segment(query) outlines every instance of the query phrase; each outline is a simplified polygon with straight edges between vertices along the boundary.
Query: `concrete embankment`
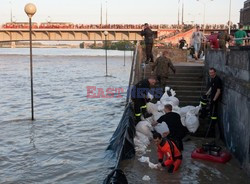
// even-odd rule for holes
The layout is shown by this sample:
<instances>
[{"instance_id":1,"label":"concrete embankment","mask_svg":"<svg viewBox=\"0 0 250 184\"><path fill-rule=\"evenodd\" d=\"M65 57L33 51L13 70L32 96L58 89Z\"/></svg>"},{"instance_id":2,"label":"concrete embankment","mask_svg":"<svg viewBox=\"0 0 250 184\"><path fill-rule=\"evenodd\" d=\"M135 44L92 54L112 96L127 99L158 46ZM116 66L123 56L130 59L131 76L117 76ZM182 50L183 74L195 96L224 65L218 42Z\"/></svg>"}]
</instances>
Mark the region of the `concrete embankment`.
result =
<instances>
[{"instance_id":1,"label":"concrete embankment","mask_svg":"<svg viewBox=\"0 0 250 184\"><path fill-rule=\"evenodd\" d=\"M221 78L223 82L223 96L222 101L220 104L219 112L220 111L219 119L221 127L223 127L226 145L234 155L239 161L244 169L247 171L248 175L250 175L250 47L233 47L228 51L217 50L212 50L208 51L205 63L205 68L207 69L213 66L217 71L217 73Z\"/></svg>"}]
</instances>

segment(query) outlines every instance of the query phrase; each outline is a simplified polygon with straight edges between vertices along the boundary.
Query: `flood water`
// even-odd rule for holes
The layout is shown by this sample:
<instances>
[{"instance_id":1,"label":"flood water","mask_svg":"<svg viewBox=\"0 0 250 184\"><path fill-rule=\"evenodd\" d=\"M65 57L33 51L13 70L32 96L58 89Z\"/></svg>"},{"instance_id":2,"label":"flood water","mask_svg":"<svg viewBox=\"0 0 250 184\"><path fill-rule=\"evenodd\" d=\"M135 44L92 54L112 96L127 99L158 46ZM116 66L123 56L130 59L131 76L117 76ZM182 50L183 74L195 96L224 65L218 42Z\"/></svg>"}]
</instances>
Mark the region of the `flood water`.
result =
<instances>
[{"instance_id":1,"label":"flood water","mask_svg":"<svg viewBox=\"0 0 250 184\"><path fill-rule=\"evenodd\" d=\"M127 51L126 66L123 66L123 52L119 51L109 51L108 66L108 74L113 77L104 77L105 73L105 59L103 50L61 49L34 49L33 65L34 87L34 99L35 121L31 121L30 98L29 49L0 49L0 163L0 183L82 183L86 184L101 183L114 164L115 160L111 158L105 150L113 133L117 126L124 110L126 95L125 91L117 98L87 98L87 86L94 86L105 89L110 88L127 88L129 78L131 61L131 53ZM114 97L119 96L116 93Z\"/></svg>"},{"instance_id":2,"label":"flood water","mask_svg":"<svg viewBox=\"0 0 250 184\"><path fill-rule=\"evenodd\" d=\"M174 173L169 174L166 169L161 170L151 169L149 167L146 163L142 163L137 160L141 157L137 156L133 159L122 162L121 167L125 173L129 181L134 184L249 184L250 179L235 158L233 158L228 162L224 164L220 163L216 163L208 161L196 159L191 158L191 153L196 147L200 147L204 143L212 141L214 139L206 139L202 138L190 137L191 140L184 142L183 160L179 170ZM144 156L149 157L151 162L156 163L158 162L157 151L156 147L152 141L151 145L148 147L147 152ZM146 175L150 177L150 181L143 181L142 177ZM221 141L220 145L224 149L226 149Z\"/></svg>"}]
</instances>

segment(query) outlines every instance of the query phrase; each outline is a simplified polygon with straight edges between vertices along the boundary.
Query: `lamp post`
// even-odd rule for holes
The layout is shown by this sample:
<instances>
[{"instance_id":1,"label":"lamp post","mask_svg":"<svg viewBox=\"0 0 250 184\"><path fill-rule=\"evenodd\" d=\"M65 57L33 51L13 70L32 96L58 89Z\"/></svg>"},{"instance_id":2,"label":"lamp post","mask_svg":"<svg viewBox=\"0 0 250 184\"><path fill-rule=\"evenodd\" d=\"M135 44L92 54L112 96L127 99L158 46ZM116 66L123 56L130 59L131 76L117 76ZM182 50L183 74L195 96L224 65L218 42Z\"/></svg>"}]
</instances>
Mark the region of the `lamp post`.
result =
<instances>
[{"instance_id":1,"label":"lamp post","mask_svg":"<svg viewBox=\"0 0 250 184\"><path fill-rule=\"evenodd\" d=\"M179 19L180 13L180 0L178 0L178 27L180 23L180 19L179 21L180 17Z\"/></svg>"},{"instance_id":2,"label":"lamp post","mask_svg":"<svg viewBox=\"0 0 250 184\"><path fill-rule=\"evenodd\" d=\"M124 39L124 65L122 66L125 66L126 54L126 43Z\"/></svg>"},{"instance_id":3,"label":"lamp post","mask_svg":"<svg viewBox=\"0 0 250 184\"><path fill-rule=\"evenodd\" d=\"M196 25L196 17L202 14L199 14L201 13L195 14L188 13L188 14L191 18L190 22L194 25L195 23Z\"/></svg>"},{"instance_id":4,"label":"lamp post","mask_svg":"<svg viewBox=\"0 0 250 184\"><path fill-rule=\"evenodd\" d=\"M30 3L29 3L25 6L24 10L29 18L29 28L30 44L30 69L31 85L31 106L32 120L34 120L34 113L33 96L33 74L32 57L32 23L31 19L32 17L36 12L36 6L34 4Z\"/></svg>"},{"instance_id":5,"label":"lamp post","mask_svg":"<svg viewBox=\"0 0 250 184\"><path fill-rule=\"evenodd\" d=\"M230 0L229 7L229 23L228 21L229 26L228 33L230 36L231 32L231 0Z\"/></svg>"},{"instance_id":6,"label":"lamp post","mask_svg":"<svg viewBox=\"0 0 250 184\"><path fill-rule=\"evenodd\" d=\"M108 11L107 0L106 2L106 27L108 23Z\"/></svg>"},{"instance_id":7,"label":"lamp post","mask_svg":"<svg viewBox=\"0 0 250 184\"><path fill-rule=\"evenodd\" d=\"M13 2L9 1L10 5L10 18L11 24L13 21L12 8L12 3Z\"/></svg>"},{"instance_id":8,"label":"lamp post","mask_svg":"<svg viewBox=\"0 0 250 184\"><path fill-rule=\"evenodd\" d=\"M105 41L105 53L106 67L106 78L108 76L107 71L107 41L108 31L104 31Z\"/></svg>"},{"instance_id":9,"label":"lamp post","mask_svg":"<svg viewBox=\"0 0 250 184\"><path fill-rule=\"evenodd\" d=\"M205 33L205 32L206 24L205 26L206 22L205 20L206 18L206 0L197 0L198 2L202 2L204 6L203 15L203 33ZM207 0L210 1L214 1L212 0Z\"/></svg>"}]
</instances>

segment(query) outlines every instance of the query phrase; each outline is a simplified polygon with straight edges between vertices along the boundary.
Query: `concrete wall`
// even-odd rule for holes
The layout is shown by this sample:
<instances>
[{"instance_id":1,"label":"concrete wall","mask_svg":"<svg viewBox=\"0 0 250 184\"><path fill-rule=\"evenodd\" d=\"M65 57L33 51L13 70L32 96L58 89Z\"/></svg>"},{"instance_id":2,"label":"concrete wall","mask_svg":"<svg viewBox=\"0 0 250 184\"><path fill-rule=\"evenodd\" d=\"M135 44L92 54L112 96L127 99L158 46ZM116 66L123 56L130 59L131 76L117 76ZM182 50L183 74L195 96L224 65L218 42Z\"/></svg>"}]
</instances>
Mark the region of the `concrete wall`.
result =
<instances>
[{"instance_id":1,"label":"concrete wall","mask_svg":"<svg viewBox=\"0 0 250 184\"><path fill-rule=\"evenodd\" d=\"M219 108L220 114L220 122L223 127L225 139L227 146L239 161L244 169L246 169L248 174L250 175L250 47L232 47L230 52L219 50L209 50L206 57L205 66L206 70L211 67L214 67L217 71L217 73L221 78L223 82L223 98Z\"/></svg>"}]
</instances>

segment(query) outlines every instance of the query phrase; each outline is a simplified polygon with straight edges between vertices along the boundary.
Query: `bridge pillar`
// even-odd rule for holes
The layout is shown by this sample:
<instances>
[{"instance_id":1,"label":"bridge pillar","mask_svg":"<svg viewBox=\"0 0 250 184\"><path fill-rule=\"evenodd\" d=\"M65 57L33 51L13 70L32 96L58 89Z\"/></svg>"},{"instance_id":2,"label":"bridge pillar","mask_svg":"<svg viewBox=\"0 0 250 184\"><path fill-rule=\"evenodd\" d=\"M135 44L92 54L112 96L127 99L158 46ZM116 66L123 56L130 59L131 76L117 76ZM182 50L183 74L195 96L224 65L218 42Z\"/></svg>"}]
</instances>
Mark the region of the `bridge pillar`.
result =
<instances>
[{"instance_id":1,"label":"bridge pillar","mask_svg":"<svg viewBox=\"0 0 250 184\"><path fill-rule=\"evenodd\" d=\"M10 48L11 47L12 48L16 48L16 42L11 42Z\"/></svg>"}]
</instances>

